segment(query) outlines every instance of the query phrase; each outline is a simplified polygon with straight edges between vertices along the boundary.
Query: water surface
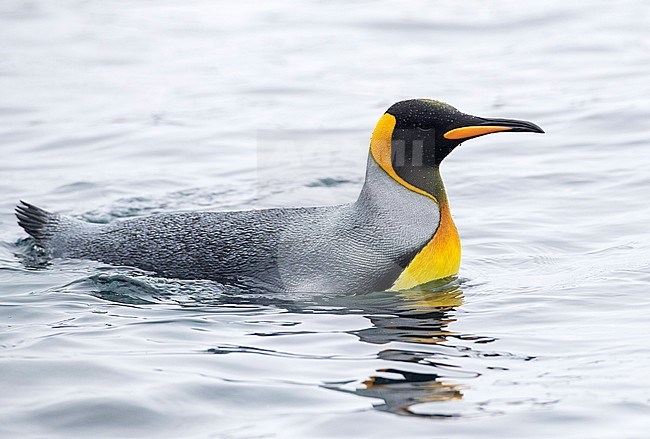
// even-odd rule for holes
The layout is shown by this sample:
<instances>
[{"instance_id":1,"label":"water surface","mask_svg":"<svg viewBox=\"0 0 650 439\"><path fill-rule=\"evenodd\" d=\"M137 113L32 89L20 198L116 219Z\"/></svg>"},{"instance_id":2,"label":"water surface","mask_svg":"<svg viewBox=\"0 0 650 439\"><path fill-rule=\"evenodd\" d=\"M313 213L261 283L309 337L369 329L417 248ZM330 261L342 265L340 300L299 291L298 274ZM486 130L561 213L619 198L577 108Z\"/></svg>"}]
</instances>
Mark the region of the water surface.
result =
<instances>
[{"instance_id":1,"label":"water surface","mask_svg":"<svg viewBox=\"0 0 650 439\"><path fill-rule=\"evenodd\" d=\"M650 182L650 10L644 1L547 2L525 5L509 0L457 2L345 2L216 4L210 1L168 2L3 1L0 11L0 437L216 437L220 438L299 437L646 437L650 422L650 246L648 189ZM56 211L99 222L163 212L329 204L354 200L362 184L369 135L377 119L392 102L411 97L436 97L472 114L533 120L547 130L547 135L495 135L465 143L444 162L442 171L463 244L463 263L457 281L408 294L272 296L259 292L232 291L210 282L159 279L132 269L71 260L40 261L31 253L11 211L20 198Z\"/></svg>"}]
</instances>

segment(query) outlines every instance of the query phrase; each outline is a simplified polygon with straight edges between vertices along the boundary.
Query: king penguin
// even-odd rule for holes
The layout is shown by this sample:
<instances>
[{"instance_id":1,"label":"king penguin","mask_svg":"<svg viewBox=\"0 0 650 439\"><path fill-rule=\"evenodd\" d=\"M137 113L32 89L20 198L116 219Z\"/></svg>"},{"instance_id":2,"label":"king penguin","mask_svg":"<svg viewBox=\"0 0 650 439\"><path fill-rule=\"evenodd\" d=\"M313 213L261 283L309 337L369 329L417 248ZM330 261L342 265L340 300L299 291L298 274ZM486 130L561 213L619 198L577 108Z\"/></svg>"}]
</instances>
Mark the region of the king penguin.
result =
<instances>
[{"instance_id":1,"label":"king penguin","mask_svg":"<svg viewBox=\"0 0 650 439\"><path fill-rule=\"evenodd\" d=\"M17 221L49 257L87 259L116 265L137 267L163 277L212 280L223 284L281 292L342 292L357 293L386 290L406 290L428 282L457 274L460 266L461 248L458 232L452 218L440 171L440 164L462 141L497 132L544 132L532 122L508 119L485 118L468 115L445 103L428 99L413 99L395 103L380 118L371 137L365 181L358 199L353 203L333 206L239 211L167 213L101 224L95 224L50 212L24 202L16 208Z\"/></svg>"}]
</instances>

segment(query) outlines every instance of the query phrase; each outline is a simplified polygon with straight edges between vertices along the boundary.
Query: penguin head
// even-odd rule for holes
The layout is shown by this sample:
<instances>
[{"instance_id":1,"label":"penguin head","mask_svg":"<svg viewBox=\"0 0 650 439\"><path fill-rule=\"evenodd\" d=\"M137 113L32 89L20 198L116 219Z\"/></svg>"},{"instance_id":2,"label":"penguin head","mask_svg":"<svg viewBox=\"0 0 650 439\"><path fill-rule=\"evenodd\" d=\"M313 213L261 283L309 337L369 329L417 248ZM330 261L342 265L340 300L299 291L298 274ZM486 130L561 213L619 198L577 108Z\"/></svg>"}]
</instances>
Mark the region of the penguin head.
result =
<instances>
[{"instance_id":1,"label":"penguin head","mask_svg":"<svg viewBox=\"0 0 650 439\"><path fill-rule=\"evenodd\" d=\"M386 137L390 136L390 139L385 139L390 145L393 168L420 166L430 167L437 166L459 145L466 140L497 132L527 132L544 133L542 129L534 123L519 120L509 119L483 118L466 114L445 103L428 99L413 99L395 103L386 112L379 123L376 132L382 124L394 125L392 131L384 129Z\"/></svg>"}]
</instances>

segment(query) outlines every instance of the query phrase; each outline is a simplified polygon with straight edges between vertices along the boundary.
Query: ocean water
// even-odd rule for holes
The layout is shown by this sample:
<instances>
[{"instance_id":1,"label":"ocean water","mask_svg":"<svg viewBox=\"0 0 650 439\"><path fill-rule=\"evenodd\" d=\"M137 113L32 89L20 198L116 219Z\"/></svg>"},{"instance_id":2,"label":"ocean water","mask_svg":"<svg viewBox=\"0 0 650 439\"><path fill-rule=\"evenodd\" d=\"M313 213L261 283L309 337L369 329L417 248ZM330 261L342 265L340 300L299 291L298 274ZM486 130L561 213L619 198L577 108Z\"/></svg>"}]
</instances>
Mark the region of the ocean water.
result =
<instances>
[{"instance_id":1,"label":"ocean water","mask_svg":"<svg viewBox=\"0 0 650 439\"><path fill-rule=\"evenodd\" d=\"M215 2L206 0L105 2L4 0L0 5L0 437L424 438L465 437L646 438L650 427L650 9L646 1L550 1L526 4L512 0L449 2ZM315 294L280 295L232 291L211 282L160 279L132 269L76 260L44 261L35 255L12 213L20 198L51 210L98 222L163 212L335 204L354 200L363 182L369 136L377 119L393 101L415 97L441 99L472 115L528 119L545 128L547 135L493 135L465 143L443 163L442 171L463 245L463 260L458 280L417 292L330 296Z\"/></svg>"}]
</instances>

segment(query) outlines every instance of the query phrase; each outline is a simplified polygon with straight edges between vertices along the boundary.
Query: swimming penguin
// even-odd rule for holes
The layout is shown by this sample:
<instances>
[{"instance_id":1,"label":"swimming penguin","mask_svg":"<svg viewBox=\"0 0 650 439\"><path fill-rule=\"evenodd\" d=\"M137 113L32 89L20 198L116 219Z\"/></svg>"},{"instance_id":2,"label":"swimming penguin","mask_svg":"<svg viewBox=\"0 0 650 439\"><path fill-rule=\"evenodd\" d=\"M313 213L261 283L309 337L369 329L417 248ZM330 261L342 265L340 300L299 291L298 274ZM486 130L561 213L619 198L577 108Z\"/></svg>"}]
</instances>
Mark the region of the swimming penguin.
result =
<instances>
[{"instance_id":1,"label":"swimming penguin","mask_svg":"<svg viewBox=\"0 0 650 439\"><path fill-rule=\"evenodd\" d=\"M325 207L291 208L221 212L167 213L102 224L94 224L46 211L23 201L16 209L17 221L33 239L50 257L87 259L123 266L133 266L162 276L183 279L205 279L243 287L259 287L280 292L364 292L386 290L403 290L456 274L460 266L461 249L459 235L452 219L439 167L443 159L465 140L497 132L544 132L541 128L530 122L506 119L489 119L464 114L448 104L428 99L413 99L399 102L391 106L380 118L371 137L365 182L358 199L354 203Z\"/></svg>"}]
</instances>

